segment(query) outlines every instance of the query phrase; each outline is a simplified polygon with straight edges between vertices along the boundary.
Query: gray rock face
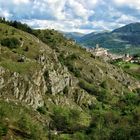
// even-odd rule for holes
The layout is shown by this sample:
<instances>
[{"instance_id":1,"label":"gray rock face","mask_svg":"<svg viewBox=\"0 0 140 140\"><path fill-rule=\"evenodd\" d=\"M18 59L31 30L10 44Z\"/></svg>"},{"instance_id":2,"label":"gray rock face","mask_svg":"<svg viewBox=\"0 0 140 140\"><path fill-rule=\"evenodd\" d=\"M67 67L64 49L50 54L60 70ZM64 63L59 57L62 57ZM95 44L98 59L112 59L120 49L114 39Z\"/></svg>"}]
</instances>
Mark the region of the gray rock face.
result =
<instances>
[{"instance_id":1,"label":"gray rock face","mask_svg":"<svg viewBox=\"0 0 140 140\"><path fill-rule=\"evenodd\" d=\"M79 80L82 78L90 84L90 80L94 86L100 88L100 84L105 80L110 83L109 88L113 93L122 93L124 87L125 88L132 90L138 87L135 86L140 86L139 82L132 78L121 70L105 62L101 62L94 59L94 61L88 57L82 56L82 55L77 58L78 62L80 66L76 65L81 71L81 77L75 77L71 70L70 72L67 67L62 63L60 61L58 58L60 56L60 52L55 51L49 47L45 44L35 39L34 41L37 41L38 47L39 48L37 52L26 54L25 55L22 62L15 60L17 56L14 54L12 61L19 66L17 69L7 69L4 65L0 66L0 98L7 101L20 102L23 104L30 105L35 109L44 105L49 107L49 104L63 105L64 106L66 105L70 107L92 107L97 101L94 94L92 95L88 93L85 89L79 86ZM23 69L23 73L13 72L13 70L18 70ZM24 65L26 68L26 64L31 64L30 69L25 68L24 72ZM64 54L69 56L74 53L68 52ZM114 90L113 85L117 85ZM23 67L19 67L21 63Z\"/></svg>"},{"instance_id":2,"label":"gray rock face","mask_svg":"<svg viewBox=\"0 0 140 140\"><path fill-rule=\"evenodd\" d=\"M44 102L43 97L47 94L45 93L50 93L53 95L55 95L59 93L63 93L64 89L67 87L71 87L78 81L73 80L71 75L66 67L61 65L56 56L57 55L52 55L56 57L51 58L46 55L45 53L41 53L38 58L37 62L40 66L40 70L36 69L32 74L28 74L22 75L16 72L12 72L9 70L2 67L0 67L0 96L5 99L15 101L19 101L28 105L33 106L31 107L36 108L44 105Z\"/></svg>"},{"instance_id":3,"label":"gray rock face","mask_svg":"<svg viewBox=\"0 0 140 140\"><path fill-rule=\"evenodd\" d=\"M83 90L81 91L77 85L78 81L79 80L72 75L68 71L67 67L63 66L58 60L56 54L52 55L52 57L48 56L42 51L37 60L36 61L40 66L40 70L36 69L32 74L27 74L23 75L16 72L12 72L9 70L2 67L0 67L0 97L8 101L13 101L20 102L24 104L29 105L36 109L36 108L44 105L44 97L47 97L49 102L51 101L52 103L66 105L72 105L74 102L79 105L82 106L83 104L90 105L94 103L96 99L95 98L91 98L91 96ZM48 97L47 93L52 94L52 97Z\"/></svg>"},{"instance_id":4,"label":"gray rock face","mask_svg":"<svg viewBox=\"0 0 140 140\"><path fill-rule=\"evenodd\" d=\"M68 72L67 68L65 67L62 69L61 65L60 68L59 66L57 70L55 70L53 69L48 71L48 76L47 78L48 84L47 84L50 89L50 92L54 95L58 93L63 92L63 91L66 86L70 86L70 74Z\"/></svg>"},{"instance_id":5,"label":"gray rock face","mask_svg":"<svg viewBox=\"0 0 140 140\"><path fill-rule=\"evenodd\" d=\"M51 95L55 95L59 93L63 93L63 91L65 88L66 87L72 87L73 85L74 84L70 81L77 82L74 80L72 80L72 76L69 72L67 68L68 67L66 67L62 65L61 64L58 60L56 53L53 51L52 50L53 57L51 59L44 54L44 52L41 56L40 55L38 60L39 62L39 63L43 65L42 71L43 69L44 73L44 77L46 82L47 89L47 92L53 94Z\"/></svg>"},{"instance_id":6,"label":"gray rock face","mask_svg":"<svg viewBox=\"0 0 140 140\"><path fill-rule=\"evenodd\" d=\"M4 98L10 99L8 100L19 101L25 103L32 106L33 108L37 108L38 106L42 106L44 103L43 99L43 95L44 95L47 89L43 75L41 71L39 72L35 72L35 74L30 79L26 77L26 78L21 76L19 73L15 72L13 73L8 70L7 70L2 67L0 67L0 96ZM33 80L30 80L31 79Z\"/></svg>"}]
</instances>

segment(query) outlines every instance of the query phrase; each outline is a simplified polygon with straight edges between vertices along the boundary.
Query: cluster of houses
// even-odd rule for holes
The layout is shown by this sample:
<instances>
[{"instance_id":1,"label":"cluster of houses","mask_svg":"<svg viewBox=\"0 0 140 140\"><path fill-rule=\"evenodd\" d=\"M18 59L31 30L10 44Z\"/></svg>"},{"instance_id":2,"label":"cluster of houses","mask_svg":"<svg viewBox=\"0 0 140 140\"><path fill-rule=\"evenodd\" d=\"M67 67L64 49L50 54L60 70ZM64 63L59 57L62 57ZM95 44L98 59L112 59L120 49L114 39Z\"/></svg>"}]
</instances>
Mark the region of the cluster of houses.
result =
<instances>
[{"instance_id":1,"label":"cluster of houses","mask_svg":"<svg viewBox=\"0 0 140 140\"><path fill-rule=\"evenodd\" d=\"M115 60L113 61L117 60L121 60L125 62L135 63L140 64L140 57L135 57L131 56L128 54L123 55L113 54L109 52L108 53L108 49L103 48L98 45L100 44L96 44L96 46L97 47L88 49L86 50L92 53L92 54L98 57L103 57L107 59L108 60Z\"/></svg>"}]
</instances>

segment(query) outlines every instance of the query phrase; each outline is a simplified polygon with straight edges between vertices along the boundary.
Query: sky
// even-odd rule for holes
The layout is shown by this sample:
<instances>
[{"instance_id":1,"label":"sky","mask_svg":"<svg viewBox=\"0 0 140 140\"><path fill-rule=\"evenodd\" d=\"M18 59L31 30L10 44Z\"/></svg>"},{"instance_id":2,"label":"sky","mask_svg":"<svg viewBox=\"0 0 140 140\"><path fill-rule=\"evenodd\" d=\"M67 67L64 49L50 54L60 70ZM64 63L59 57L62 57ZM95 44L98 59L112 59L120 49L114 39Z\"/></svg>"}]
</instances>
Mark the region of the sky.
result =
<instances>
[{"instance_id":1,"label":"sky","mask_svg":"<svg viewBox=\"0 0 140 140\"><path fill-rule=\"evenodd\" d=\"M109 30L113 30L114 29L125 25L134 22L140 22L140 0L0 0L0 17L4 17L8 20L17 20L27 24L33 28L37 28L44 29L49 28L67 32L80 32L82 33L97 32Z\"/></svg>"}]
</instances>

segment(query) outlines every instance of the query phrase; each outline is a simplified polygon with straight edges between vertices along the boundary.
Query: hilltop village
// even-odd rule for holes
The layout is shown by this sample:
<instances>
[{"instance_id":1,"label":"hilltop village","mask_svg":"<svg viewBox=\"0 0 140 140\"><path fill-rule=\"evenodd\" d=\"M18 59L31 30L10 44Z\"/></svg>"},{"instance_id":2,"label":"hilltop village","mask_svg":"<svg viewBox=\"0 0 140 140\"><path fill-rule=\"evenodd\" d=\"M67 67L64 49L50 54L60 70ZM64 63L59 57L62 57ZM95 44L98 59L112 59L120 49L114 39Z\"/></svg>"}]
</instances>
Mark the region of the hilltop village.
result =
<instances>
[{"instance_id":1,"label":"hilltop village","mask_svg":"<svg viewBox=\"0 0 140 140\"><path fill-rule=\"evenodd\" d=\"M95 56L104 58L104 60L114 60L112 61L120 60L126 62L135 63L140 64L140 57L136 56L132 56L128 54L121 55L115 54L109 52L108 49L100 47L99 44L98 45L97 43L95 48L89 48L85 49L89 52L90 52Z\"/></svg>"}]
</instances>

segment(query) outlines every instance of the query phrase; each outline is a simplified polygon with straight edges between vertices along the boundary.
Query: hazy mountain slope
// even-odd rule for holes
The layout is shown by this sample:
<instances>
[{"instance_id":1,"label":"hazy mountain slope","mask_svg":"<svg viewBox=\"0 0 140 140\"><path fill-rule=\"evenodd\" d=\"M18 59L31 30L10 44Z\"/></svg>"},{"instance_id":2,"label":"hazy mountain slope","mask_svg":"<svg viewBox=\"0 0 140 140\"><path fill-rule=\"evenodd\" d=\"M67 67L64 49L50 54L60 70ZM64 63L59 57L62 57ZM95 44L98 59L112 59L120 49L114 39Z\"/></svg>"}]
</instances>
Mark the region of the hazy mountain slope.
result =
<instances>
[{"instance_id":1,"label":"hazy mountain slope","mask_svg":"<svg viewBox=\"0 0 140 140\"><path fill-rule=\"evenodd\" d=\"M64 36L69 39L78 40L86 34L79 33L77 32L63 32Z\"/></svg>"},{"instance_id":2,"label":"hazy mountain slope","mask_svg":"<svg viewBox=\"0 0 140 140\"><path fill-rule=\"evenodd\" d=\"M131 24L130 24L115 30L111 32L95 34L93 33L86 35L81 38L80 38L79 42L85 45L85 46L94 47L95 47L95 44L99 43L101 46L109 49L114 52L118 52L122 51L124 54L125 52L136 53L138 50L140 53L140 47L139 49L140 43L140 27L140 23L133 23Z\"/></svg>"},{"instance_id":3,"label":"hazy mountain slope","mask_svg":"<svg viewBox=\"0 0 140 140\"><path fill-rule=\"evenodd\" d=\"M88 140L97 139L107 139L128 138L131 133L131 138L137 138L139 135L139 122L140 124L139 115L139 91L140 85L139 81L127 74L122 69L93 56L84 49L63 37L63 35L53 30L33 30L33 35L4 24L0 24L0 100L1 98L0 107L1 111L0 112L0 139L39 139L43 140L50 139L64 139L73 140L90 139ZM134 127L128 130L132 123ZM137 121L134 121L136 116L138 117ZM118 135L118 129L122 131ZM102 126L102 131L98 126ZM121 123L123 119L125 122Z\"/></svg>"},{"instance_id":4,"label":"hazy mountain slope","mask_svg":"<svg viewBox=\"0 0 140 140\"><path fill-rule=\"evenodd\" d=\"M113 32L122 33L127 33L125 34L130 33L140 33L140 23L132 23L127 25L114 30Z\"/></svg>"}]
</instances>

